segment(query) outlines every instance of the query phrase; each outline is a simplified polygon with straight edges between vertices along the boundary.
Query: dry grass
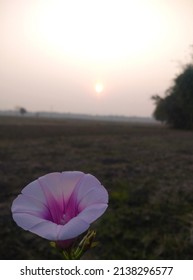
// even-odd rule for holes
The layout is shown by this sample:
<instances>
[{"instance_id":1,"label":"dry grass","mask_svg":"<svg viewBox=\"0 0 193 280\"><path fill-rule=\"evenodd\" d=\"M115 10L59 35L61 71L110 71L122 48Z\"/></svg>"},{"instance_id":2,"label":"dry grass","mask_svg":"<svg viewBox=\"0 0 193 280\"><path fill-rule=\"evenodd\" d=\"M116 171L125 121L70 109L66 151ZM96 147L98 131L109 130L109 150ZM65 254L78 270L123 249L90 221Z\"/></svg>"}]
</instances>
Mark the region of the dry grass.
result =
<instances>
[{"instance_id":1,"label":"dry grass","mask_svg":"<svg viewBox=\"0 0 193 280\"><path fill-rule=\"evenodd\" d=\"M1 259L53 259L57 257L48 246L48 242L17 227L11 218L10 207L13 200L25 185L40 176L53 171L78 170L95 175L104 185L109 190L110 202L108 210L93 226L97 231L97 235L101 245L92 251L91 258L108 259L193 259L193 132L170 130L161 126L89 121L16 118L0 117L0 224L1 228L0 235L0 253Z\"/></svg>"}]
</instances>

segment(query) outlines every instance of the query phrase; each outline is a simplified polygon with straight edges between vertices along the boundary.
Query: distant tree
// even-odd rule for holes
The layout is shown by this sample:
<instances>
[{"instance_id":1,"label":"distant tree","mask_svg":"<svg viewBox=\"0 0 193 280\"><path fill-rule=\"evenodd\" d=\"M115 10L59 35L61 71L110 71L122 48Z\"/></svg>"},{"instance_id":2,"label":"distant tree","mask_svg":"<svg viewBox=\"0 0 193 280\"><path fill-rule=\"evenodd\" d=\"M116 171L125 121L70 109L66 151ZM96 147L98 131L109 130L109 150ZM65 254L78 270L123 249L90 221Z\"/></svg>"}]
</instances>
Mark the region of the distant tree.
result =
<instances>
[{"instance_id":1,"label":"distant tree","mask_svg":"<svg viewBox=\"0 0 193 280\"><path fill-rule=\"evenodd\" d=\"M153 100L156 106L156 109L155 109L153 114L156 119L162 121L163 123L166 119L165 110L164 102L165 104L165 99L160 97L159 95L154 95L153 97L152 95L152 100Z\"/></svg>"},{"instance_id":2,"label":"distant tree","mask_svg":"<svg viewBox=\"0 0 193 280\"><path fill-rule=\"evenodd\" d=\"M153 100L156 106L153 115L156 119L161 121L175 128L186 129L193 129L193 64L188 64L184 69L182 73L177 76L174 80L174 85L166 91L165 97L163 98L158 95L151 96Z\"/></svg>"},{"instance_id":3,"label":"distant tree","mask_svg":"<svg viewBox=\"0 0 193 280\"><path fill-rule=\"evenodd\" d=\"M27 113L27 111L24 107L20 107L19 110L20 114L23 115Z\"/></svg>"}]
</instances>

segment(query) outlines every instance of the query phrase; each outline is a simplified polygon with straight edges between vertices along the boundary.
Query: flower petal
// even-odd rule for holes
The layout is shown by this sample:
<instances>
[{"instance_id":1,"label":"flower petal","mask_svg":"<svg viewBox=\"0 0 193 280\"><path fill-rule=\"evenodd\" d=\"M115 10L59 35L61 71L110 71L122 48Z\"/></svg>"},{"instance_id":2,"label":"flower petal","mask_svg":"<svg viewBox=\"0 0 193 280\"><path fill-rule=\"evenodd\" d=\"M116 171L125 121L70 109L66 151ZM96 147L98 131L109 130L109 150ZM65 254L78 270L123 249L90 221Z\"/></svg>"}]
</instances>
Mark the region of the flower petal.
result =
<instances>
[{"instance_id":1,"label":"flower petal","mask_svg":"<svg viewBox=\"0 0 193 280\"><path fill-rule=\"evenodd\" d=\"M18 225L24 229L34 233L40 236L50 240L57 240L58 233L60 229L61 226L51 222L27 213L13 213L13 218Z\"/></svg>"},{"instance_id":2,"label":"flower petal","mask_svg":"<svg viewBox=\"0 0 193 280\"><path fill-rule=\"evenodd\" d=\"M62 225L58 225L54 223L49 221L43 220L41 223L37 224L30 229L30 231L40 236L49 240L56 241L58 240L58 234L62 227L63 227Z\"/></svg>"},{"instance_id":3,"label":"flower petal","mask_svg":"<svg viewBox=\"0 0 193 280\"><path fill-rule=\"evenodd\" d=\"M70 172L66 171L68 172L63 172L61 173L57 172L48 174L39 178L38 181L41 186L44 193L44 194L49 191L49 192L57 201L62 199L65 203L69 198L77 184L84 175L84 173L78 171L74 171Z\"/></svg>"},{"instance_id":4,"label":"flower petal","mask_svg":"<svg viewBox=\"0 0 193 280\"><path fill-rule=\"evenodd\" d=\"M77 217L80 218L86 222L90 224L91 223L97 219L104 213L108 206L107 204L102 204L103 203L99 204L95 204L91 205L83 210L82 213L81 211Z\"/></svg>"},{"instance_id":5,"label":"flower petal","mask_svg":"<svg viewBox=\"0 0 193 280\"><path fill-rule=\"evenodd\" d=\"M38 180L36 180L34 181L29 184L23 189L21 193L30 197L33 197L34 199L39 201L46 205L46 199L44 193L41 188L39 183Z\"/></svg>"},{"instance_id":6,"label":"flower petal","mask_svg":"<svg viewBox=\"0 0 193 280\"><path fill-rule=\"evenodd\" d=\"M13 202L11 209L13 213L29 213L33 214L42 218L45 216L43 215L47 210L46 206L41 202L33 197L22 194L20 194Z\"/></svg>"},{"instance_id":7,"label":"flower petal","mask_svg":"<svg viewBox=\"0 0 193 280\"><path fill-rule=\"evenodd\" d=\"M74 192L77 198L77 202L81 202L82 199L88 195L89 198L89 193L93 190L97 196L96 199L98 200L100 196L100 201L106 203L107 203L108 199L108 195L106 190L97 179L97 178L90 174L85 174L81 179L74 190Z\"/></svg>"},{"instance_id":8,"label":"flower petal","mask_svg":"<svg viewBox=\"0 0 193 280\"><path fill-rule=\"evenodd\" d=\"M92 187L88 193L83 197L82 198L78 203L79 212L86 208L87 207L93 204L101 204L99 203L107 204L108 202L108 194L105 188L101 185L100 186L93 188Z\"/></svg>"},{"instance_id":9,"label":"flower petal","mask_svg":"<svg viewBox=\"0 0 193 280\"><path fill-rule=\"evenodd\" d=\"M89 228L90 224L83 220L79 217L77 216L72 219L66 224L62 227L60 229L58 236L58 240L67 240L76 237L84 232Z\"/></svg>"}]
</instances>

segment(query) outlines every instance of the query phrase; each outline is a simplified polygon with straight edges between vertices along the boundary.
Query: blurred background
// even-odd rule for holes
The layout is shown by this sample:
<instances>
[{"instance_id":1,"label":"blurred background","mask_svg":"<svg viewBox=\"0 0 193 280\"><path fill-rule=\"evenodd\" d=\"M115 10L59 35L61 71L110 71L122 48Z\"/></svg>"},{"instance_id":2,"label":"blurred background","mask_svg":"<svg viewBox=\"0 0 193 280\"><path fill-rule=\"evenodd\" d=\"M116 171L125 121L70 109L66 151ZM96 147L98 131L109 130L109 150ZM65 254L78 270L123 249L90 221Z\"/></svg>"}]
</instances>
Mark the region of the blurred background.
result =
<instances>
[{"instance_id":1,"label":"blurred background","mask_svg":"<svg viewBox=\"0 0 193 280\"><path fill-rule=\"evenodd\" d=\"M0 0L0 61L0 234L0 259L56 259L61 258L51 248L48 241L21 229L14 222L10 211L12 202L26 185L41 176L55 171L78 170L95 175L108 190L110 199L108 209L103 216L91 226L97 231L98 247L92 249L85 258L94 259L192 259L193 255L193 124L193 96L192 31L193 21L192 14L193 4L191 0L178 1L170 0L102 1L74 0L70 1L50 0L27 1L21 0Z\"/></svg>"}]
</instances>

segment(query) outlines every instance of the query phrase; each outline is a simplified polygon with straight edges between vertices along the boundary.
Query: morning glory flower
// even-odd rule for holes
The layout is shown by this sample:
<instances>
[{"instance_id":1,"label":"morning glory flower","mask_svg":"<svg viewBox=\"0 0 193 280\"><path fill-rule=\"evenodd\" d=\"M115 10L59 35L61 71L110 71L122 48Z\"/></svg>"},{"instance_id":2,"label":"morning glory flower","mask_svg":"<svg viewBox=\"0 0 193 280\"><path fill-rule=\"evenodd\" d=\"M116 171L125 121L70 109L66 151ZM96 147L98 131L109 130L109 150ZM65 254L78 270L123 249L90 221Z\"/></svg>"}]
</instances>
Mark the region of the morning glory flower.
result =
<instances>
[{"instance_id":1,"label":"morning glory flower","mask_svg":"<svg viewBox=\"0 0 193 280\"><path fill-rule=\"evenodd\" d=\"M64 241L64 247L71 243L70 241L77 237L89 229L90 224L100 217L106 211L108 200L108 194L106 190L96 178L92 175L77 171L60 172L51 173L41 177L27 185L13 202L11 209L14 221L22 228L49 240L59 242Z\"/></svg>"}]
</instances>

